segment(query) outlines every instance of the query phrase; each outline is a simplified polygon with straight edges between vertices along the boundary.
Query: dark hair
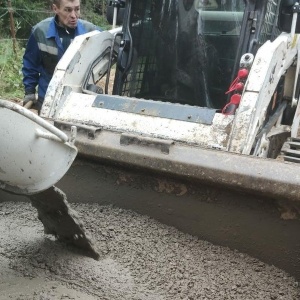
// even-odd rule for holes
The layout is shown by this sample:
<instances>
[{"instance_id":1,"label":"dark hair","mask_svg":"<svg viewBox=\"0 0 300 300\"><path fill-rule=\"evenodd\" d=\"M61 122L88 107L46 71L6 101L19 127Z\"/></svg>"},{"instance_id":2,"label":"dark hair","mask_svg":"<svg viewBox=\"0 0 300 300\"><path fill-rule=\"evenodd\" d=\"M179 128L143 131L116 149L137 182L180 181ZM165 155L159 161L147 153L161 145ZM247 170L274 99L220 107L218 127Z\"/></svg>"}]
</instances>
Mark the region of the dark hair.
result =
<instances>
[{"instance_id":1,"label":"dark hair","mask_svg":"<svg viewBox=\"0 0 300 300\"><path fill-rule=\"evenodd\" d=\"M54 4L58 7L60 7L61 0L52 0L52 4ZM75 0L70 0L72 2Z\"/></svg>"},{"instance_id":2,"label":"dark hair","mask_svg":"<svg viewBox=\"0 0 300 300\"><path fill-rule=\"evenodd\" d=\"M52 3L56 5L58 8L60 4L60 0L52 0Z\"/></svg>"}]
</instances>

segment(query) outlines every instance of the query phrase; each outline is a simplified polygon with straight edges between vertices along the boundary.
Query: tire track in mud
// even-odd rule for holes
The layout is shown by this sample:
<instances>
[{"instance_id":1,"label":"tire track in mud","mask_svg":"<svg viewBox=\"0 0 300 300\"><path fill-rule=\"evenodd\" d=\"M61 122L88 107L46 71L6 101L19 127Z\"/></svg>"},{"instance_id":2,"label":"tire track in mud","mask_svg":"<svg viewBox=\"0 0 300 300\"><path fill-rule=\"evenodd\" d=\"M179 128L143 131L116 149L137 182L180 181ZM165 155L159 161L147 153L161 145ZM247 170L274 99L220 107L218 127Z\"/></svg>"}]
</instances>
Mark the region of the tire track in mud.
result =
<instances>
[{"instance_id":1,"label":"tire track in mud","mask_svg":"<svg viewBox=\"0 0 300 300\"><path fill-rule=\"evenodd\" d=\"M19 203L5 202L0 204L0 279L1 299L139 299L248 299L300 299L300 291L297 281L286 273L249 256L223 247L216 246L162 224L148 217L139 215L134 212L109 206L100 206L96 204L72 204L88 231L92 236L101 254L99 262L84 256L82 252L58 242L43 233L43 225L38 221L36 210L27 203Z\"/></svg>"}]
</instances>

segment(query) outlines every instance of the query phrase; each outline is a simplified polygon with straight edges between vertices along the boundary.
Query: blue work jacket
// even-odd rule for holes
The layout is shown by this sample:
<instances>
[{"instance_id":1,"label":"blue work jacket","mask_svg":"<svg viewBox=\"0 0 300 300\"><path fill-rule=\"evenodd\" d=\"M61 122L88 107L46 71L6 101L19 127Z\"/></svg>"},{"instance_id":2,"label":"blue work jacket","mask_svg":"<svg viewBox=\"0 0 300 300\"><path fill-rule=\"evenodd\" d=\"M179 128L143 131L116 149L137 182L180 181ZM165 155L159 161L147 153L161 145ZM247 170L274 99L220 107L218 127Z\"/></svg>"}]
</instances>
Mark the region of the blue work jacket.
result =
<instances>
[{"instance_id":1,"label":"blue work jacket","mask_svg":"<svg viewBox=\"0 0 300 300\"><path fill-rule=\"evenodd\" d=\"M38 95L39 101L43 101L50 81L53 75L56 65L63 55L65 51L61 42L58 32L57 26L55 20L55 16L42 21L33 27L31 34L29 38L23 58L23 65L22 69L23 75L23 82L26 94L36 93L36 88L38 85ZM89 22L79 19L77 25L74 37L95 30L101 31L101 29L95 25Z\"/></svg>"}]
</instances>

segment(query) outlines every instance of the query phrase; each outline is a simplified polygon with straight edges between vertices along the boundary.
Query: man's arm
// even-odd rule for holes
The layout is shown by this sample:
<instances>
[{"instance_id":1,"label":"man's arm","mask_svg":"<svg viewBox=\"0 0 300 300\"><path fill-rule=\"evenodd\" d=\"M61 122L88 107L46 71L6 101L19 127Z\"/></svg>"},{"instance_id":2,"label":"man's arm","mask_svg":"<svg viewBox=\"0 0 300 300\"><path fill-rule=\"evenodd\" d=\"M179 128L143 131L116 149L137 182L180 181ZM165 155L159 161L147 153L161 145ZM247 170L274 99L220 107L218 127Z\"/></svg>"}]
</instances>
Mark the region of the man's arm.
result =
<instances>
[{"instance_id":1,"label":"man's arm","mask_svg":"<svg viewBox=\"0 0 300 300\"><path fill-rule=\"evenodd\" d=\"M23 58L23 65L22 69L23 77L23 81L25 92L26 95L31 94L35 94L37 85L38 85L40 75L41 65L41 58L39 48L36 40L33 34L31 34L29 38Z\"/></svg>"}]
</instances>

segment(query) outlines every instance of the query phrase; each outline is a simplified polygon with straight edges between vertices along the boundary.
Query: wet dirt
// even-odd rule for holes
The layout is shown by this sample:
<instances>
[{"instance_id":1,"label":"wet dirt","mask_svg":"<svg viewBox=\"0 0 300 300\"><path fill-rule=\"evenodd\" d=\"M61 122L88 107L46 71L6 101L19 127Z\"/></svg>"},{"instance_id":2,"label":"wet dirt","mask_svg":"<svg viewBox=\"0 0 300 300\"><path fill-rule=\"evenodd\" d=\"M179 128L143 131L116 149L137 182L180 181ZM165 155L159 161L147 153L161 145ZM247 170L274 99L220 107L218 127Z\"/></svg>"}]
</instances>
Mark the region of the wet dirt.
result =
<instances>
[{"instance_id":1,"label":"wet dirt","mask_svg":"<svg viewBox=\"0 0 300 300\"><path fill-rule=\"evenodd\" d=\"M147 216L143 216L132 211L116 207L96 204L72 204L88 231L92 234L101 256L98 261L85 256L78 250L57 241L52 237L44 234L42 225L38 219L35 209L27 202L0 202L0 299L131 299L248 299L300 299L300 289L296 280L285 272L251 257L225 247L220 247L183 233L170 226L164 225Z\"/></svg>"}]
</instances>

